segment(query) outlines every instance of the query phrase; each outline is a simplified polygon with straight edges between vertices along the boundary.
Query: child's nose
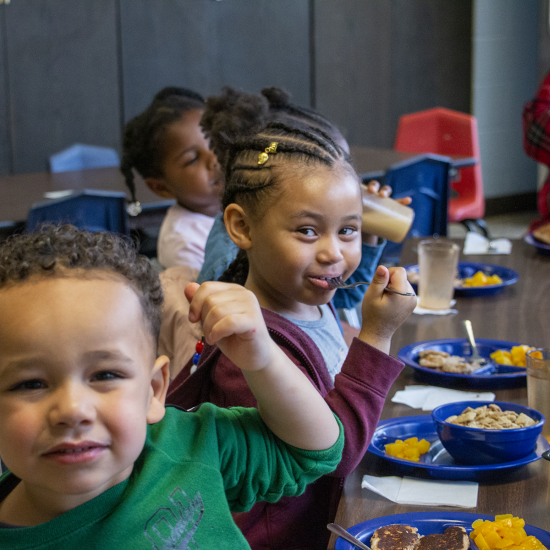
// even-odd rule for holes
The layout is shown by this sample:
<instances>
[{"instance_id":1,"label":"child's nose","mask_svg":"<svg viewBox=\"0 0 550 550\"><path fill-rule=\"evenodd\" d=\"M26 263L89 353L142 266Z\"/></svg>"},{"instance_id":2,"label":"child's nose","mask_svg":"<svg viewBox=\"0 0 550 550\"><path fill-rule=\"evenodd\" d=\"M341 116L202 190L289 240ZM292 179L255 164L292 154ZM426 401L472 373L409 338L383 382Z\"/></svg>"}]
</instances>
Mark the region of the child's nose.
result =
<instances>
[{"instance_id":1,"label":"child's nose","mask_svg":"<svg viewBox=\"0 0 550 550\"><path fill-rule=\"evenodd\" d=\"M214 152L210 151L210 156L208 160L208 169L211 171L216 171L220 169L220 166L217 157L214 153Z\"/></svg>"},{"instance_id":2,"label":"child's nose","mask_svg":"<svg viewBox=\"0 0 550 550\"><path fill-rule=\"evenodd\" d=\"M93 422L95 418L95 407L93 403L93 399L89 396L89 392L85 388L78 384L67 384L53 393L49 415L51 424L57 426L64 425L68 427L74 427L79 425Z\"/></svg>"},{"instance_id":3,"label":"child's nose","mask_svg":"<svg viewBox=\"0 0 550 550\"><path fill-rule=\"evenodd\" d=\"M338 237L328 236L319 240L320 246L317 255L318 262L332 264L341 261L344 257L341 248L341 243Z\"/></svg>"}]
</instances>

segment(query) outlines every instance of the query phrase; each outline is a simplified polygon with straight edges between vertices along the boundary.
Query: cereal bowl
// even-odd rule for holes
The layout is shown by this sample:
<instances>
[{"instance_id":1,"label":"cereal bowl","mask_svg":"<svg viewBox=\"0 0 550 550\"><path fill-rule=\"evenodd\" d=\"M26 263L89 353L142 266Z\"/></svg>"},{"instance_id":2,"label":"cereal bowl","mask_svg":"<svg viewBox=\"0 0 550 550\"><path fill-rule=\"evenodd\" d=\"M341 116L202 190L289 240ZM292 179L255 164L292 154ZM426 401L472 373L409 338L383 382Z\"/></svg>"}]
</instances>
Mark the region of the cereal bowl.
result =
<instances>
[{"instance_id":1,"label":"cereal bowl","mask_svg":"<svg viewBox=\"0 0 550 550\"><path fill-rule=\"evenodd\" d=\"M512 403L502 402L463 401L439 406L432 411L432 417L442 444L455 461L460 463L477 465L496 464L514 461L525 457L533 452L545 421L544 415L533 409ZM504 412L511 411L517 415L525 415L535 422L531 425L526 427L512 428L495 428L465 426L452 423L447 421L450 417L461 415L466 408L476 409L490 406L497 405ZM491 415L485 414L486 421L475 420L478 424L487 425ZM497 418L496 421L506 425L506 420Z\"/></svg>"}]
</instances>

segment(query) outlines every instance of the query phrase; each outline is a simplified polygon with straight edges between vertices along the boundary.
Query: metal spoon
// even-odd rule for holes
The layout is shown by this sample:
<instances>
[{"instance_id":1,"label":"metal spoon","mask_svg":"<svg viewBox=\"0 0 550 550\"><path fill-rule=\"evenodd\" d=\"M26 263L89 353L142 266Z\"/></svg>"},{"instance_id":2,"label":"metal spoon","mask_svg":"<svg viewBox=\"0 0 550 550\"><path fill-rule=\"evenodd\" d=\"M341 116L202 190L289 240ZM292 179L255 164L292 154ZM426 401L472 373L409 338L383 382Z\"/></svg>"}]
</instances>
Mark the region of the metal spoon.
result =
<instances>
[{"instance_id":1,"label":"metal spoon","mask_svg":"<svg viewBox=\"0 0 550 550\"><path fill-rule=\"evenodd\" d=\"M465 327L471 347L472 352L470 358L470 362L475 363L480 366L486 365L489 362L484 358L482 358L479 354L473 333L472 325L470 320L464 320L463 323Z\"/></svg>"},{"instance_id":2,"label":"metal spoon","mask_svg":"<svg viewBox=\"0 0 550 550\"><path fill-rule=\"evenodd\" d=\"M328 529L336 534L341 538L353 544L358 548L362 550L371 550L371 548L360 541L352 535L349 532L339 525L334 523L329 523L327 526Z\"/></svg>"}]
</instances>

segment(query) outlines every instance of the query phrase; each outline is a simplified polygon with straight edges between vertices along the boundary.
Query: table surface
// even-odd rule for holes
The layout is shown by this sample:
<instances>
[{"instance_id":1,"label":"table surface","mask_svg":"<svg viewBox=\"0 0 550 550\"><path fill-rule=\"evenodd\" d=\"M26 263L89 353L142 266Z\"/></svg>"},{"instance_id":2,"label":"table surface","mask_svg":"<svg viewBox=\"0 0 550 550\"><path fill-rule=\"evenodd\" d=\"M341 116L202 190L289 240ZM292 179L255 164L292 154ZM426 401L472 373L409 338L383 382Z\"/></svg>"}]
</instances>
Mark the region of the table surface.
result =
<instances>
[{"instance_id":1,"label":"table surface","mask_svg":"<svg viewBox=\"0 0 550 550\"><path fill-rule=\"evenodd\" d=\"M471 319L476 338L483 338L516 341L539 347L548 347L550 343L550 256L539 255L535 248L521 240L513 240L512 254L508 255L461 255L460 261L482 262L504 266L516 270L519 274L518 282L504 289L502 293L494 296L471 298L458 298L456 304L457 314L445 316L413 315L397 330L392 341L391 354L395 356L401 347L415 342L443 338L466 338L462 320ZM506 474L498 481L480 482L477 507L472 509L402 505L394 503L361 487L361 479L364 474L379 476L396 475L387 461L367 453L358 468L347 478L335 521L346 528L361 522L387 515L428 511L458 511L491 515L510 513L525 519L526 523L550 531L550 463L542 459ZM419 383L415 378L413 369L406 366L390 390L381 419L430 413L390 402L394 393L408 385ZM498 400L527 405L527 392L524 388L493 390ZM402 265L417 263L416 240L405 241L402 257ZM334 549L336 536L332 533L328 549Z\"/></svg>"},{"instance_id":2,"label":"table surface","mask_svg":"<svg viewBox=\"0 0 550 550\"><path fill-rule=\"evenodd\" d=\"M362 178L377 178L382 177L389 168L397 164L403 163L421 157L430 156L435 158L439 157L449 159L452 168L457 168L471 166L477 162L474 157L454 156L446 156L420 153L400 152L392 149L354 146L350 146L350 151L356 171Z\"/></svg>"},{"instance_id":3,"label":"table surface","mask_svg":"<svg viewBox=\"0 0 550 550\"><path fill-rule=\"evenodd\" d=\"M28 212L32 204L46 200L44 194L48 192L69 190L80 191L88 189L128 192L124 180L118 167L108 167L56 173L52 173L48 171L25 174L0 176L0 222L7 221L19 222L26 220ZM381 177L390 166L415 158L423 155L416 153L403 153L388 149L361 147L352 147L352 154L356 168L359 174L367 177ZM143 204L155 203L160 201L159 197L150 191L137 173L135 178L138 200ZM474 164L476 160L463 157L453 157L451 166L457 167L469 162Z\"/></svg>"},{"instance_id":4,"label":"table surface","mask_svg":"<svg viewBox=\"0 0 550 550\"><path fill-rule=\"evenodd\" d=\"M123 177L118 167L108 167L56 173L44 172L4 176L0 176L0 221L26 221L28 211L32 204L46 200L44 196L46 192L70 190L79 191L89 189L128 192ZM157 202L161 200L158 196L151 192L140 178L136 175L136 184L138 200L144 204Z\"/></svg>"}]
</instances>

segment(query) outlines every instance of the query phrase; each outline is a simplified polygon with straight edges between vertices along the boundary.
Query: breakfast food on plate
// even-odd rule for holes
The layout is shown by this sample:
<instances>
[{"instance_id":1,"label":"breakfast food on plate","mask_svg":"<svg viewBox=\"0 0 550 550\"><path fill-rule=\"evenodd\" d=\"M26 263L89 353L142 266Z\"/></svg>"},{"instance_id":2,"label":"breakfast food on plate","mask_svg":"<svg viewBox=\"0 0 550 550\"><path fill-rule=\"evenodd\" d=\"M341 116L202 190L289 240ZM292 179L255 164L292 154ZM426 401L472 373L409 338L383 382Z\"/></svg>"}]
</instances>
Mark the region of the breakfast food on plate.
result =
<instances>
[{"instance_id":1,"label":"breakfast food on plate","mask_svg":"<svg viewBox=\"0 0 550 550\"><path fill-rule=\"evenodd\" d=\"M491 404L478 407L475 409L468 407L459 415L454 415L447 418L446 422L458 425L472 428L491 429L510 429L527 427L535 424L535 421L524 413L518 414L513 411L503 411L497 404Z\"/></svg>"},{"instance_id":2,"label":"breakfast food on plate","mask_svg":"<svg viewBox=\"0 0 550 550\"><path fill-rule=\"evenodd\" d=\"M465 529L459 526L452 526L447 528L443 534L432 534L424 536L418 534L418 529L407 525L393 524L377 529L373 534L370 541L372 550L466 550L470 548L470 540Z\"/></svg>"},{"instance_id":3,"label":"breakfast food on plate","mask_svg":"<svg viewBox=\"0 0 550 550\"><path fill-rule=\"evenodd\" d=\"M418 356L418 362L421 366L435 369L444 372L464 374L468 374L479 368L479 365L473 363L469 363L465 358L453 355L453 356L446 352L438 351L429 349L421 351Z\"/></svg>"},{"instance_id":4,"label":"breakfast food on plate","mask_svg":"<svg viewBox=\"0 0 550 550\"><path fill-rule=\"evenodd\" d=\"M535 348L525 345L520 345L518 346L513 346L510 350L500 349L490 354L491 359L500 364L513 366L526 367L526 352ZM534 355L536 358L539 354L542 359L542 354L537 351Z\"/></svg>"},{"instance_id":5,"label":"breakfast food on plate","mask_svg":"<svg viewBox=\"0 0 550 550\"><path fill-rule=\"evenodd\" d=\"M481 271L478 271L471 277L464 279L462 283L462 287L473 287L500 284L502 283L502 279L496 274L488 275Z\"/></svg>"},{"instance_id":6,"label":"breakfast food on plate","mask_svg":"<svg viewBox=\"0 0 550 550\"><path fill-rule=\"evenodd\" d=\"M405 440L398 439L394 442L385 445L385 451L389 455L408 460L419 461L420 456L426 453L430 448L430 444L427 440L423 439L419 441L417 437L413 437Z\"/></svg>"},{"instance_id":7,"label":"breakfast food on plate","mask_svg":"<svg viewBox=\"0 0 550 550\"><path fill-rule=\"evenodd\" d=\"M549 223L539 227L532 232L532 235L538 240L546 244L550 244L550 223Z\"/></svg>"},{"instance_id":8,"label":"breakfast food on plate","mask_svg":"<svg viewBox=\"0 0 550 550\"><path fill-rule=\"evenodd\" d=\"M421 537L418 533L418 529L407 525L395 524L391 524L380 528L375 531L372 536L370 542L372 550L414 550Z\"/></svg>"},{"instance_id":9,"label":"breakfast food on plate","mask_svg":"<svg viewBox=\"0 0 550 550\"><path fill-rule=\"evenodd\" d=\"M524 529L525 523L523 519L517 517L513 517L512 514L496 515L494 521L478 519L472 523L473 530L470 534L470 538L474 541L479 550L494 550L498 549L515 550L548 550L536 537L527 535Z\"/></svg>"},{"instance_id":10,"label":"breakfast food on plate","mask_svg":"<svg viewBox=\"0 0 550 550\"><path fill-rule=\"evenodd\" d=\"M428 534L423 536L419 534L417 528L407 525L393 524L378 528L373 534L370 541L372 550L466 550L474 548L481 550L548 550L536 537L527 535L524 529L525 521L509 514L495 516L495 521L477 519L472 524L472 530L469 536L462 526L448 526L442 534Z\"/></svg>"},{"instance_id":11,"label":"breakfast food on plate","mask_svg":"<svg viewBox=\"0 0 550 550\"><path fill-rule=\"evenodd\" d=\"M415 550L468 550L470 547L470 540L466 531L462 526L451 526L446 529L443 534L431 534L422 537L415 548Z\"/></svg>"}]
</instances>

